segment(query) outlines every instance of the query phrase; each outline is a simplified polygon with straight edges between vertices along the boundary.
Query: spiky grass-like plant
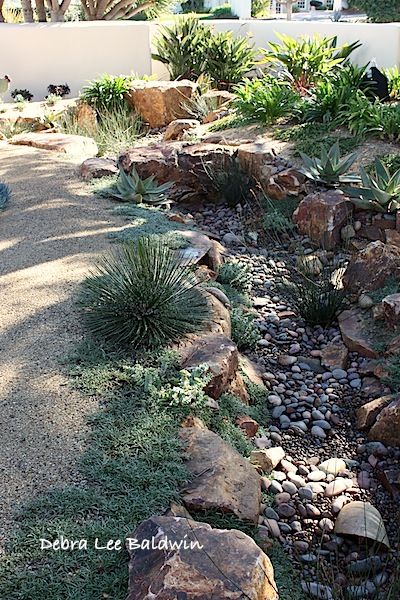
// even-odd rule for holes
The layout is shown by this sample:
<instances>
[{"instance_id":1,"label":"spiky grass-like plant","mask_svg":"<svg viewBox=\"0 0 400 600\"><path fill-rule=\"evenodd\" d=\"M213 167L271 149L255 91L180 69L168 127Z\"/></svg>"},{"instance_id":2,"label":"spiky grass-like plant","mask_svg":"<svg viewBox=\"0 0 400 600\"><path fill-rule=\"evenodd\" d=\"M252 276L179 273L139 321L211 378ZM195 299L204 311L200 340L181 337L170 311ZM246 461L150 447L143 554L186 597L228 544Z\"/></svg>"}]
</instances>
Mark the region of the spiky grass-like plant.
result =
<instances>
[{"instance_id":1,"label":"spiky grass-like plant","mask_svg":"<svg viewBox=\"0 0 400 600\"><path fill-rule=\"evenodd\" d=\"M201 329L209 313L207 302L191 270L191 266L163 243L144 236L138 240L124 243L113 256L103 258L95 270L85 282L81 300L85 309L86 323L92 334L117 347L155 347L178 339L186 334Z\"/></svg>"},{"instance_id":2,"label":"spiky grass-like plant","mask_svg":"<svg viewBox=\"0 0 400 600\"><path fill-rule=\"evenodd\" d=\"M239 261L232 262L226 262L219 266L217 276L217 282L218 282L224 285L228 285L234 288L240 292L246 292L250 286L251 279L250 268Z\"/></svg>"},{"instance_id":3,"label":"spiky grass-like plant","mask_svg":"<svg viewBox=\"0 0 400 600\"><path fill-rule=\"evenodd\" d=\"M9 186L3 182L0 181L0 211L4 210L10 198L11 194L11 192Z\"/></svg>"}]
</instances>

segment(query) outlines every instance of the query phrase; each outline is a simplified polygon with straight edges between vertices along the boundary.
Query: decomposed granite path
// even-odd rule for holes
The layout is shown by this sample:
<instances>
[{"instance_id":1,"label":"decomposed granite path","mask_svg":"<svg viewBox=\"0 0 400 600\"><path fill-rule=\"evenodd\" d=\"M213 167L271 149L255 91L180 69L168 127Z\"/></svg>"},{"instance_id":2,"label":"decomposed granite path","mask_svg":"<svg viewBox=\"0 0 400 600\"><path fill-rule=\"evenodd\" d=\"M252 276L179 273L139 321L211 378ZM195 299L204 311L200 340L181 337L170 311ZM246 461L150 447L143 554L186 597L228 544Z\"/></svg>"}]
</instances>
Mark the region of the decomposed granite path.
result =
<instances>
[{"instance_id":1,"label":"decomposed granite path","mask_svg":"<svg viewBox=\"0 0 400 600\"><path fill-rule=\"evenodd\" d=\"M66 355L74 349L82 338L80 318L75 301L79 285L97 256L111 247L106 233L119 229L122 224L107 209L109 202L92 197L76 173L76 165L51 153L26 147L8 145L0 141L0 180L6 181L12 189L12 199L6 211L0 214L0 544L9 533L14 510L22 503L53 486L59 486L77 481L76 462L82 449L86 416L96 408L95 402L70 389L61 364Z\"/></svg>"}]
</instances>

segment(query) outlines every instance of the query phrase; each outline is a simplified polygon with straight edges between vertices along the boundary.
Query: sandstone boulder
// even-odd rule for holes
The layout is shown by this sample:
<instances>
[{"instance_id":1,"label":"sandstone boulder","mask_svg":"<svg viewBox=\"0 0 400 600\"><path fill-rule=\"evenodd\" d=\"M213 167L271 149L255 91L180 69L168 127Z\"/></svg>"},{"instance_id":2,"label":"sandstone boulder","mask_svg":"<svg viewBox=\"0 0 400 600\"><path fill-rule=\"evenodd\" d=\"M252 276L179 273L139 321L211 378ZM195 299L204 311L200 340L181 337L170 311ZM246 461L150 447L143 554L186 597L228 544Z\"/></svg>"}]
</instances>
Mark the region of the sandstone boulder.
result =
<instances>
[{"instance_id":1,"label":"sandstone boulder","mask_svg":"<svg viewBox=\"0 0 400 600\"><path fill-rule=\"evenodd\" d=\"M236 96L232 93L227 91L221 90L210 90L201 95L203 98L210 101L216 108L220 108L221 106L229 104Z\"/></svg>"},{"instance_id":2,"label":"sandstone boulder","mask_svg":"<svg viewBox=\"0 0 400 600\"><path fill-rule=\"evenodd\" d=\"M346 289L352 293L357 293L374 290L384 286L385 282L388 278L400 278L400 248L396 246L385 244L380 241L370 242L365 249L353 255L343 277L343 283Z\"/></svg>"},{"instance_id":3,"label":"sandstone boulder","mask_svg":"<svg viewBox=\"0 0 400 600\"><path fill-rule=\"evenodd\" d=\"M230 338L231 334L231 319L229 310L220 299L210 292L207 296L207 301L211 311L210 319L208 321L205 327L205 331L216 334L223 334Z\"/></svg>"},{"instance_id":4,"label":"sandstone boulder","mask_svg":"<svg viewBox=\"0 0 400 600\"><path fill-rule=\"evenodd\" d=\"M118 173L118 169L115 160L108 158L97 157L95 158L89 158L84 161L80 167L80 175L83 179L88 180L95 178L99 178L109 176L114 176Z\"/></svg>"},{"instance_id":5,"label":"sandstone boulder","mask_svg":"<svg viewBox=\"0 0 400 600\"><path fill-rule=\"evenodd\" d=\"M370 401L363 405L357 409L356 414L356 424L357 428L362 429L367 429L371 427L374 423L381 410L391 402L393 396L383 396Z\"/></svg>"},{"instance_id":6,"label":"sandstone boulder","mask_svg":"<svg viewBox=\"0 0 400 600\"><path fill-rule=\"evenodd\" d=\"M16 135L12 137L9 143L17 145L26 145L50 151L61 153L73 157L93 157L97 155L98 149L95 141L91 138L83 136L58 133L40 133L30 132Z\"/></svg>"},{"instance_id":7,"label":"sandstone boulder","mask_svg":"<svg viewBox=\"0 0 400 600\"><path fill-rule=\"evenodd\" d=\"M177 140L182 140L187 132L192 132L196 127L200 125L200 121L193 119L176 119L170 123L167 127L163 137L164 141Z\"/></svg>"},{"instance_id":8,"label":"sandstone boulder","mask_svg":"<svg viewBox=\"0 0 400 600\"><path fill-rule=\"evenodd\" d=\"M400 446L400 396L396 396L398 397L380 411L375 423L370 430L368 435L369 439L382 442L386 445L395 447Z\"/></svg>"},{"instance_id":9,"label":"sandstone boulder","mask_svg":"<svg viewBox=\"0 0 400 600\"><path fill-rule=\"evenodd\" d=\"M336 342L338 343L331 344L327 346L321 350L321 364L326 367L330 369L345 369L347 365L349 352L347 347L341 342Z\"/></svg>"},{"instance_id":10,"label":"sandstone boulder","mask_svg":"<svg viewBox=\"0 0 400 600\"><path fill-rule=\"evenodd\" d=\"M95 131L97 127L97 115L95 110L90 105L85 102L79 101L74 110L74 115L77 123L80 127L84 128L89 131Z\"/></svg>"},{"instance_id":11,"label":"sandstone boulder","mask_svg":"<svg viewBox=\"0 0 400 600\"><path fill-rule=\"evenodd\" d=\"M371 358L378 358L378 353L374 349L373 344L374 342L373 337L368 330L367 324L362 310L357 308L351 308L353 309L346 310L339 314L338 321L343 340L348 349L352 352L356 352L364 357Z\"/></svg>"},{"instance_id":12,"label":"sandstone boulder","mask_svg":"<svg viewBox=\"0 0 400 600\"><path fill-rule=\"evenodd\" d=\"M240 366L241 370L251 383L261 387L265 387L262 377L262 368L256 363L244 355L240 355Z\"/></svg>"},{"instance_id":13,"label":"sandstone boulder","mask_svg":"<svg viewBox=\"0 0 400 600\"><path fill-rule=\"evenodd\" d=\"M156 600L202 600L214 598L220 600L278 600L278 592L274 579L273 567L268 557L250 537L240 531L212 529L210 525L181 518L167 517L152 517L139 525L126 541L130 556L129 569L129 592L126 600L142 600L147 597ZM143 540L156 540L156 549L141 547ZM169 544L177 542L176 547L170 549ZM139 548L134 548L135 540ZM186 544L179 543L186 539Z\"/></svg>"},{"instance_id":14,"label":"sandstone boulder","mask_svg":"<svg viewBox=\"0 0 400 600\"><path fill-rule=\"evenodd\" d=\"M252 463L259 466L266 473L271 473L274 468L283 460L285 456L285 452L282 447L278 446L272 448L252 450L250 459Z\"/></svg>"},{"instance_id":15,"label":"sandstone boulder","mask_svg":"<svg viewBox=\"0 0 400 600\"><path fill-rule=\"evenodd\" d=\"M397 326L400 324L400 293L396 293L386 296L382 301L382 308L383 316L386 321L392 325Z\"/></svg>"},{"instance_id":16,"label":"sandstone boulder","mask_svg":"<svg viewBox=\"0 0 400 600\"><path fill-rule=\"evenodd\" d=\"M237 156L239 164L242 170L252 176L258 181L264 181L270 177L270 169L267 167L275 162L276 155L270 143L263 141L248 143L240 145L237 150L238 152Z\"/></svg>"},{"instance_id":17,"label":"sandstone boulder","mask_svg":"<svg viewBox=\"0 0 400 600\"><path fill-rule=\"evenodd\" d=\"M182 427L180 436L186 446L186 458L185 465L193 477L189 483L182 492L182 500L189 511L217 510L235 515L239 519L255 523L258 521L261 497L261 482L260 477L254 468L235 449L216 434L205 428L195 427Z\"/></svg>"},{"instance_id":18,"label":"sandstone boulder","mask_svg":"<svg viewBox=\"0 0 400 600\"><path fill-rule=\"evenodd\" d=\"M293 220L301 234L307 235L314 241L321 245L325 250L331 250L340 244L341 238L341 230L347 223L352 212L352 204L344 194L339 190L331 190L329 191L312 193L306 196L300 203L293 215Z\"/></svg>"},{"instance_id":19,"label":"sandstone boulder","mask_svg":"<svg viewBox=\"0 0 400 600\"><path fill-rule=\"evenodd\" d=\"M148 123L151 128L159 128L164 127L176 119L183 119L191 117L185 105L192 96L197 88L197 84L187 80L182 80L178 81L135 81L130 92L127 96L127 101L139 114L145 123Z\"/></svg>"},{"instance_id":20,"label":"sandstone boulder","mask_svg":"<svg viewBox=\"0 0 400 600\"><path fill-rule=\"evenodd\" d=\"M271 176L265 187L267 194L271 199L280 200L292 195L298 196L303 189L303 185L305 181L305 177L295 169L287 169Z\"/></svg>"},{"instance_id":21,"label":"sandstone boulder","mask_svg":"<svg viewBox=\"0 0 400 600\"><path fill-rule=\"evenodd\" d=\"M206 393L213 398L217 400L228 388L230 383L235 376L238 368L238 351L236 345L229 338L222 334L211 334L196 338L185 351L185 358L182 367L186 369L190 369L203 364L208 364L211 379L205 389Z\"/></svg>"}]
</instances>

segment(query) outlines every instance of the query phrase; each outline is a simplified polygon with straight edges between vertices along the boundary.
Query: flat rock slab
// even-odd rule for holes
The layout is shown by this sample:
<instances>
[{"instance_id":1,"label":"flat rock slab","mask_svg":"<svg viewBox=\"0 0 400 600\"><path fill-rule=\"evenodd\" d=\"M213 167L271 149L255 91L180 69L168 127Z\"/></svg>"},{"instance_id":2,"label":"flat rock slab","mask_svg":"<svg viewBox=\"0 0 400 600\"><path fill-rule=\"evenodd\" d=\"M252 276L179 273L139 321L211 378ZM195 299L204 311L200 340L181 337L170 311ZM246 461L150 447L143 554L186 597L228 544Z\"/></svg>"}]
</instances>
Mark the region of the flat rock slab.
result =
<instances>
[{"instance_id":1,"label":"flat rock slab","mask_svg":"<svg viewBox=\"0 0 400 600\"><path fill-rule=\"evenodd\" d=\"M164 517L157 516L149 519L140 524L127 540L127 545L130 556L129 571L129 592L126 600L142 600L146 598L157 600L239 600L245 598L255 600L278 600L278 593L271 562L268 557L249 536L240 531L212 529L210 525L189 520L184 518ZM156 548L129 549L130 540L135 540L139 547L144 540L155 540ZM170 550L167 543L182 542L184 539L186 544L181 543L180 547Z\"/></svg>"},{"instance_id":2,"label":"flat rock slab","mask_svg":"<svg viewBox=\"0 0 400 600\"><path fill-rule=\"evenodd\" d=\"M11 138L10 143L16 145L25 145L54 152L65 154L74 157L93 157L97 155L98 151L96 142L91 138L83 136L57 133L24 133L16 135Z\"/></svg>"},{"instance_id":3,"label":"flat rock slab","mask_svg":"<svg viewBox=\"0 0 400 600\"><path fill-rule=\"evenodd\" d=\"M371 358L378 358L378 354L373 348L373 339L368 330L364 314L360 309L354 308L352 309L343 311L338 317L339 325L343 340L348 349L352 352L356 352L364 357Z\"/></svg>"},{"instance_id":4,"label":"flat rock slab","mask_svg":"<svg viewBox=\"0 0 400 600\"><path fill-rule=\"evenodd\" d=\"M390 403L393 398L391 395L378 398L366 403L356 410L356 426L360 429L367 429L373 425L382 409Z\"/></svg>"},{"instance_id":5,"label":"flat rock slab","mask_svg":"<svg viewBox=\"0 0 400 600\"><path fill-rule=\"evenodd\" d=\"M234 515L242 520L257 523L259 515L261 495L261 484L260 477L254 468L229 444L223 440L216 434L205 428L195 427L181 428L181 437L186 445L186 466L193 477L192 481L183 492L182 497L184 503L189 511L217 510Z\"/></svg>"}]
</instances>

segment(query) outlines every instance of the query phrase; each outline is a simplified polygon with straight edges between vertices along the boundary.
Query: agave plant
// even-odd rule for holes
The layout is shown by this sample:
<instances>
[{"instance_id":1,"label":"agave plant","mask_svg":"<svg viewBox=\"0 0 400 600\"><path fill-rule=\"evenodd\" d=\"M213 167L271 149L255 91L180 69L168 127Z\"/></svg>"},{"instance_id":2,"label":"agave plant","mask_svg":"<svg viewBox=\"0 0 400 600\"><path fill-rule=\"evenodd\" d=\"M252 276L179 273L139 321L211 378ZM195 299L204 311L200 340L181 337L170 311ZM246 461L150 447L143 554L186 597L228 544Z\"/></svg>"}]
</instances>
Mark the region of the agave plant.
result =
<instances>
[{"instance_id":1,"label":"agave plant","mask_svg":"<svg viewBox=\"0 0 400 600\"><path fill-rule=\"evenodd\" d=\"M172 182L167 182L161 185L158 184L154 176L151 176L146 179L142 180L133 166L131 171L128 175L121 167L119 173L116 183L112 186L108 190L113 197L126 202L133 202L136 204L146 203L156 205L164 204L168 201L165 194L172 186Z\"/></svg>"},{"instance_id":2,"label":"agave plant","mask_svg":"<svg viewBox=\"0 0 400 600\"><path fill-rule=\"evenodd\" d=\"M87 326L94 335L117 347L154 347L177 339L186 334L201 329L209 313L207 301L193 273L190 265L164 243L151 237L143 237L138 240L126 242L110 257L103 258L84 284L81 299L85 312Z\"/></svg>"},{"instance_id":3,"label":"agave plant","mask_svg":"<svg viewBox=\"0 0 400 600\"><path fill-rule=\"evenodd\" d=\"M357 154L353 153L343 157L340 156L340 149L339 142L335 142L328 151L324 145L321 149L321 154L320 158L314 157L310 157L304 153L300 153L304 166L301 171L305 176L314 181L323 183L329 186L334 186L340 183L357 183L361 180L358 176L351 174L345 175L357 158Z\"/></svg>"},{"instance_id":4,"label":"agave plant","mask_svg":"<svg viewBox=\"0 0 400 600\"><path fill-rule=\"evenodd\" d=\"M356 206L365 209L371 209L380 212L395 212L400 209L400 169L398 169L392 174L386 165L380 160L376 158L371 172L367 172L364 168L360 169L362 187L349 187L344 189L345 193L349 195Z\"/></svg>"},{"instance_id":5,"label":"agave plant","mask_svg":"<svg viewBox=\"0 0 400 600\"><path fill-rule=\"evenodd\" d=\"M4 210L10 198L11 194L11 193L10 189L8 185L2 182L0 182L0 211Z\"/></svg>"}]
</instances>

